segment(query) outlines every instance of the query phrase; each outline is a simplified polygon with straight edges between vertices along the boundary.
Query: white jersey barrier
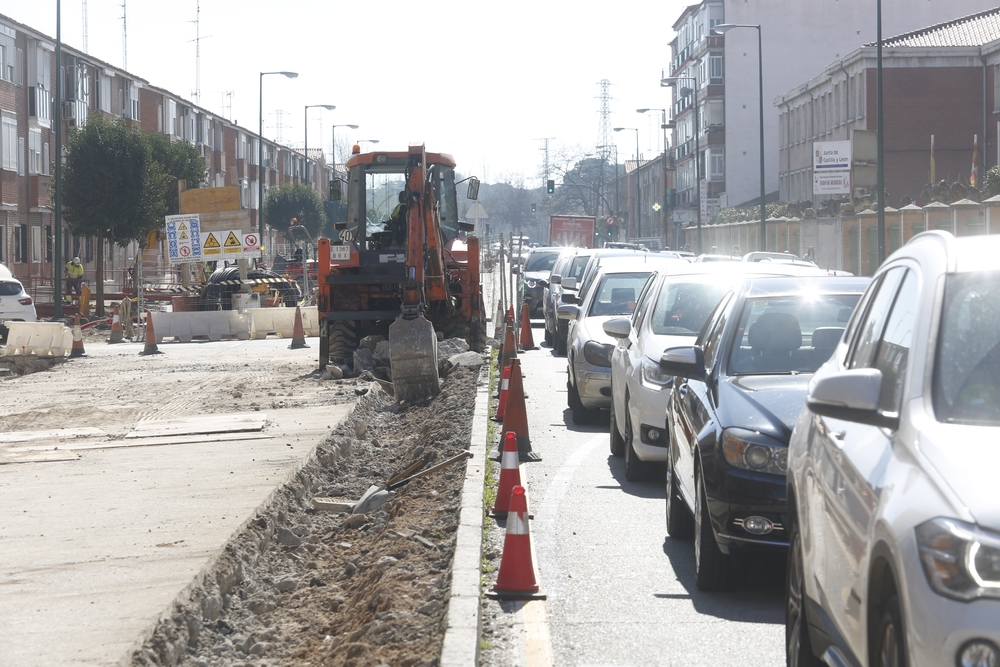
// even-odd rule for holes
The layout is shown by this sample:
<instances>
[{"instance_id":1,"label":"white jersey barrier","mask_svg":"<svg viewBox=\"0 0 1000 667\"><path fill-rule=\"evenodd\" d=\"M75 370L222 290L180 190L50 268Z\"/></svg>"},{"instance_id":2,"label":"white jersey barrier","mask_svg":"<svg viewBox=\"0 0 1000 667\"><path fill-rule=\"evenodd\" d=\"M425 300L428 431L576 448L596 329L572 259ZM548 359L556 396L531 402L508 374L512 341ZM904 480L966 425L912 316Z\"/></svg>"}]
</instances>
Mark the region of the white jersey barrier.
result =
<instances>
[{"instance_id":1,"label":"white jersey barrier","mask_svg":"<svg viewBox=\"0 0 1000 667\"><path fill-rule=\"evenodd\" d=\"M249 317L236 311L183 311L179 312L152 312L153 327L157 345L165 339L175 337L182 343L191 342L195 337L206 338L211 341L218 341L226 337L246 340L250 338Z\"/></svg>"},{"instance_id":2,"label":"white jersey barrier","mask_svg":"<svg viewBox=\"0 0 1000 667\"><path fill-rule=\"evenodd\" d=\"M250 317L250 327L251 337L255 339L265 338L269 333L273 333L282 338L293 338L295 308L283 307L272 308L250 309L246 311ZM315 337L319 335L318 310L316 306L300 307L304 332L307 337Z\"/></svg>"},{"instance_id":3,"label":"white jersey barrier","mask_svg":"<svg viewBox=\"0 0 1000 667\"><path fill-rule=\"evenodd\" d=\"M7 342L4 348L4 356L26 355L59 357L70 354L73 344L73 330L59 322L8 322L4 325L8 328Z\"/></svg>"}]
</instances>

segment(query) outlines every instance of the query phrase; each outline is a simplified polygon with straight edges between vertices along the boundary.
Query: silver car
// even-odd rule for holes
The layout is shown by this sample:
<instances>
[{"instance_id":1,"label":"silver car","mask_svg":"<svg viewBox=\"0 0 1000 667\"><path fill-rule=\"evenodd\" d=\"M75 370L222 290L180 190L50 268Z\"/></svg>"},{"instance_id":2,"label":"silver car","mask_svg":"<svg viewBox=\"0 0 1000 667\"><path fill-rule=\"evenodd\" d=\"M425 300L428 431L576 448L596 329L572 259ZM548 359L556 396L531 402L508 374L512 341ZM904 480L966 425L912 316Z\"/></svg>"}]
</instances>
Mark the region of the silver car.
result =
<instances>
[{"instance_id":1,"label":"silver car","mask_svg":"<svg viewBox=\"0 0 1000 667\"><path fill-rule=\"evenodd\" d=\"M7 267L0 263L0 340L6 340L7 330L5 324L12 321L35 322L37 318L35 306L32 297L28 295L20 281L15 279Z\"/></svg>"},{"instance_id":2,"label":"silver car","mask_svg":"<svg viewBox=\"0 0 1000 667\"><path fill-rule=\"evenodd\" d=\"M996 267L1000 237L978 236L957 239L943 231L918 234L879 268L831 358L812 378L807 401L790 438L787 489L790 528L786 626L788 665L828 665L990 666L1000 664L1000 505L996 477L1000 466L1000 274Z\"/></svg>"}]
</instances>

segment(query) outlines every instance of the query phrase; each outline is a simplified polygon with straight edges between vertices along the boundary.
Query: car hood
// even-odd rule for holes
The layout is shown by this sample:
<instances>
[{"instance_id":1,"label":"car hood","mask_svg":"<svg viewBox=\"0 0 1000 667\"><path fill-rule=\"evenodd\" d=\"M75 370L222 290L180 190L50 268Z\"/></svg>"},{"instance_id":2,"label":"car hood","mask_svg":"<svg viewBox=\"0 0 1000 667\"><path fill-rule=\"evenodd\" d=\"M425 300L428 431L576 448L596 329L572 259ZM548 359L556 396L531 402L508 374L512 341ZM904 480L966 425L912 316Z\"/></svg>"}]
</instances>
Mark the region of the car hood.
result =
<instances>
[{"instance_id":1,"label":"car hood","mask_svg":"<svg viewBox=\"0 0 1000 667\"><path fill-rule=\"evenodd\" d=\"M940 474L980 526L1000 532L1000 506L997 502L996 481L996 472L1000 467L1000 446L997 442L998 427L972 425L936 424L921 431L918 448Z\"/></svg>"},{"instance_id":2,"label":"car hood","mask_svg":"<svg viewBox=\"0 0 1000 667\"><path fill-rule=\"evenodd\" d=\"M526 271L522 274L525 279L536 280L547 280L550 274L550 271Z\"/></svg>"},{"instance_id":3,"label":"car hood","mask_svg":"<svg viewBox=\"0 0 1000 667\"><path fill-rule=\"evenodd\" d=\"M614 345L616 340L604 332L603 326L604 322L619 316L592 316L586 318L579 323L581 334L584 340Z\"/></svg>"},{"instance_id":4,"label":"car hood","mask_svg":"<svg viewBox=\"0 0 1000 667\"><path fill-rule=\"evenodd\" d=\"M719 404L726 407L726 423L722 426L734 426L761 432L782 442L787 443L798 416L805 403L811 374L792 375L746 375L727 378L720 383Z\"/></svg>"}]
</instances>

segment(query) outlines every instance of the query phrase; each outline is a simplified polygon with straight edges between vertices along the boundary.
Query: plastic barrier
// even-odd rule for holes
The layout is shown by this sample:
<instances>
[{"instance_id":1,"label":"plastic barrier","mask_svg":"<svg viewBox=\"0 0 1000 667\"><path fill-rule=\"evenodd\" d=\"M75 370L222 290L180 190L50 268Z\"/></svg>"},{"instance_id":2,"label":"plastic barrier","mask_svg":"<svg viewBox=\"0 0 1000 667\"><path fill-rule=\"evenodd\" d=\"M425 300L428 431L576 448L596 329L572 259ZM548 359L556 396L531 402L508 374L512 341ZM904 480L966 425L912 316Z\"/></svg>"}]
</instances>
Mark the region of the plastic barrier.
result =
<instances>
[{"instance_id":1,"label":"plastic barrier","mask_svg":"<svg viewBox=\"0 0 1000 667\"><path fill-rule=\"evenodd\" d=\"M176 338L183 343L190 342L196 337L206 338L211 341L218 341L226 337L234 337L244 341L250 338L249 319L247 315L232 311L190 311L188 312L155 312L151 313L156 336L156 343L160 343L166 338Z\"/></svg>"},{"instance_id":2,"label":"plastic barrier","mask_svg":"<svg viewBox=\"0 0 1000 667\"><path fill-rule=\"evenodd\" d=\"M273 333L282 338L292 338L294 331L294 324L295 308L279 307L275 308L267 308L253 309L246 311L250 318L250 329L251 337L255 339L265 338L269 333ZM315 337L319 335L318 311L316 306L300 308L304 332L307 337Z\"/></svg>"},{"instance_id":3,"label":"plastic barrier","mask_svg":"<svg viewBox=\"0 0 1000 667\"><path fill-rule=\"evenodd\" d=\"M8 328L7 344L4 348L4 356L26 355L43 356L68 356L73 348L73 330L61 323L55 322L8 322L4 325Z\"/></svg>"}]
</instances>

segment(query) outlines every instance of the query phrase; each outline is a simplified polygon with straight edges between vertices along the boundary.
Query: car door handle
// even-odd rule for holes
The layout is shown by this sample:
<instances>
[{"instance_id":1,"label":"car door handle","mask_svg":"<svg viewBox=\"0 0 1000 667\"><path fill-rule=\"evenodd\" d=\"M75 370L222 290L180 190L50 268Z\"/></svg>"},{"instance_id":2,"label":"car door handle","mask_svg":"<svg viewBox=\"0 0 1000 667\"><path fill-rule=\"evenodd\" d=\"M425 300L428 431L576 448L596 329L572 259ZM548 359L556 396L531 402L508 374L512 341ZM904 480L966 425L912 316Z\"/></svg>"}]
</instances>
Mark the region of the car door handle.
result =
<instances>
[{"instance_id":1,"label":"car door handle","mask_svg":"<svg viewBox=\"0 0 1000 667\"><path fill-rule=\"evenodd\" d=\"M686 383L682 383L678 388L679 393L682 397L687 395L689 389L689 385Z\"/></svg>"}]
</instances>

